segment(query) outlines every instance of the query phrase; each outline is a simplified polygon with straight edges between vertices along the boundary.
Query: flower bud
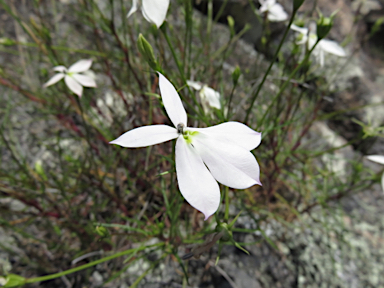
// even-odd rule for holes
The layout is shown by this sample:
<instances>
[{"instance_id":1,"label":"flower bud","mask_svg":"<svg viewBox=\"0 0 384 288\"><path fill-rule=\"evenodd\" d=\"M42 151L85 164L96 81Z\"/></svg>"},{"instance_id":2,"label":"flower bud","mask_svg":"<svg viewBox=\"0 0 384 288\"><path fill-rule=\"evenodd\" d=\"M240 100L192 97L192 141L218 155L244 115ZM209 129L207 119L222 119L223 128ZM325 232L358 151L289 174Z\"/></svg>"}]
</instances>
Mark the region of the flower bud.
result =
<instances>
[{"instance_id":1,"label":"flower bud","mask_svg":"<svg viewBox=\"0 0 384 288\"><path fill-rule=\"evenodd\" d=\"M230 30L231 37L232 37L236 34L235 31L235 22L233 17L229 15L227 18L228 26Z\"/></svg>"},{"instance_id":2,"label":"flower bud","mask_svg":"<svg viewBox=\"0 0 384 288\"><path fill-rule=\"evenodd\" d=\"M333 16L329 17L325 17L321 14L319 19L317 22L317 36L319 40L325 38L331 29L333 25Z\"/></svg>"},{"instance_id":3,"label":"flower bud","mask_svg":"<svg viewBox=\"0 0 384 288\"><path fill-rule=\"evenodd\" d=\"M237 65L232 74L233 85L236 86L238 82L238 80L241 74L241 71L238 65Z\"/></svg>"},{"instance_id":4,"label":"flower bud","mask_svg":"<svg viewBox=\"0 0 384 288\"><path fill-rule=\"evenodd\" d=\"M16 287L25 284L26 279L24 277L14 274L9 274L4 278L5 277L0 277L0 282L2 285L2 287ZM3 281L4 280L6 281Z\"/></svg>"},{"instance_id":5,"label":"flower bud","mask_svg":"<svg viewBox=\"0 0 384 288\"><path fill-rule=\"evenodd\" d=\"M101 236L102 237L107 237L109 234L107 229L103 226L96 226L95 231L96 229L97 234Z\"/></svg>"},{"instance_id":6,"label":"flower bud","mask_svg":"<svg viewBox=\"0 0 384 288\"><path fill-rule=\"evenodd\" d=\"M301 6L303 4L304 0L294 0L293 3L293 11L297 11Z\"/></svg>"},{"instance_id":7,"label":"flower bud","mask_svg":"<svg viewBox=\"0 0 384 288\"><path fill-rule=\"evenodd\" d=\"M157 71L158 69L159 71L158 66L154 53L152 46L149 43L144 37L140 32L137 42L137 45L140 52L143 56L146 61L152 69Z\"/></svg>"}]
</instances>

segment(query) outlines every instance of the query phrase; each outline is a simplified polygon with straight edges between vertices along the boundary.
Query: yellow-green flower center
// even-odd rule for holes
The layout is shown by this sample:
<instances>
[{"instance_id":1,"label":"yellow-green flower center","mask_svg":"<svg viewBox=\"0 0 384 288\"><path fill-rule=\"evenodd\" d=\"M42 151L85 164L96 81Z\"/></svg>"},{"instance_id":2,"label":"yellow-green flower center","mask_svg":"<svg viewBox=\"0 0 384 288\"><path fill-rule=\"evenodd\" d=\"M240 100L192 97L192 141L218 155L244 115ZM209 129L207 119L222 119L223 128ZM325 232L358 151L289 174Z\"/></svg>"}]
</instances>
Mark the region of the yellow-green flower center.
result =
<instances>
[{"instance_id":1,"label":"yellow-green flower center","mask_svg":"<svg viewBox=\"0 0 384 288\"><path fill-rule=\"evenodd\" d=\"M183 123L179 123L177 126L177 132L182 135L183 135L183 137L189 145L190 144L192 143L192 137L200 133L196 131L184 130L185 127Z\"/></svg>"},{"instance_id":2,"label":"yellow-green flower center","mask_svg":"<svg viewBox=\"0 0 384 288\"><path fill-rule=\"evenodd\" d=\"M183 136L187 143L190 144L192 143L192 139L193 137L194 136L200 133L196 131L184 131L183 134Z\"/></svg>"}]
</instances>

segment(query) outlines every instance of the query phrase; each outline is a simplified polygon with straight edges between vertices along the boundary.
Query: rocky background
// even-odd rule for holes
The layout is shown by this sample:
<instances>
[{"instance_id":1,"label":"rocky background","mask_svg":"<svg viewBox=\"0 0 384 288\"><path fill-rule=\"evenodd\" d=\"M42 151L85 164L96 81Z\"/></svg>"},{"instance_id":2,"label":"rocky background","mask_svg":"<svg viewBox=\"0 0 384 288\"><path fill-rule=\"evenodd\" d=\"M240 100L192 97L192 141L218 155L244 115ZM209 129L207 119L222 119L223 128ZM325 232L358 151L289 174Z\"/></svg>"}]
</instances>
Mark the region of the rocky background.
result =
<instances>
[{"instance_id":1,"label":"rocky background","mask_svg":"<svg viewBox=\"0 0 384 288\"><path fill-rule=\"evenodd\" d=\"M332 213L324 213L323 209L316 207L296 219L290 219L286 225L272 218L260 224L267 235L237 232L233 235L237 242L250 243L244 246L251 254L249 256L233 246L224 246L218 264L214 264L218 251L217 245L199 259L193 259L186 262L189 270L189 283L182 282L182 272L178 263L169 259L156 266L152 272L146 275L137 287L205 287L209 288L290 287L384 287L384 196L379 185L374 185L372 189L344 196L324 204L333 208ZM334 26L328 37L344 44L349 56L342 64L338 73L326 73L335 63L327 62L324 71L319 71L318 77L333 84L332 93L325 95L321 109L326 113L334 112L340 115L329 120L319 121L312 127L306 141L312 141L314 145L343 148L324 156L324 162L329 161L332 168L342 179L348 171L349 159L361 158L365 165L380 171L380 167L365 160L362 156L372 154L384 154L383 138L370 137L361 141L352 141L362 135L362 128L353 119L372 124L377 127L384 124L383 106L376 104L384 102L384 25L375 25L384 15L384 1L354 1L346 0L328 1L322 0L316 1L306 0L298 16L309 17L316 14L315 6L326 16L339 9ZM266 65L271 53L260 50L261 25L247 0L230 0L221 20L225 22L226 16L230 15L235 19L236 29L241 30L246 22L253 26L238 43L224 65L228 78L235 65L240 65L242 71L248 71L241 80L247 83L253 80ZM160 256L153 252L147 258L141 259L125 270L117 280L104 284L110 270L109 263L100 264L89 274L80 276L88 279L90 286L82 286L81 281L73 283L64 277L57 281L41 283L41 287L128 287ZM48 263L55 258L40 242L26 242L12 231L0 225L0 273L15 269L20 272L23 268L19 263L20 255L33 254ZM28 156L32 162L46 151L34 146L34 134L49 133L51 123L34 123L33 106L20 100L21 96L0 86L0 93L3 105L9 101L20 101L20 106L12 121L20 126L15 132L20 137L21 145L28 146L31 152ZM7 214L8 220L25 208L22 202L3 196L0 200L0 206ZM4 11L0 10L0 20L4 24L1 32L22 38L23 32L18 29ZM215 24L213 28L218 38L218 48L228 40L230 33L226 24ZM206 23L206 1L196 1L194 15L195 20ZM238 229L255 229L249 215L240 217L236 225ZM283 23L276 23L271 27L277 43L281 35ZM25 232L37 237L45 233L32 224ZM178 12L175 8L167 20L178 26ZM1 147L2 165L10 162L6 147ZM0 65L7 61L20 61L0 53ZM291 1L280 0L287 12L291 13ZM66 149L72 149L69 153L77 153L71 143L60 143ZM28 3L24 2L17 9L28 14ZM79 35L73 35L75 44L86 40ZM221 5L223 0L214 0L213 4L214 10ZM181 245L179 251L182 256L188 248ZM0 193L5 194L7 187L0 186ZM316 82L310 82L309 86L316 90ZM259 60L260 67L249 65ZM373 27L378 30L371 37ZM266 235L272 242L264 241ZM263 215L253 215L262 219ZM152 239L153 244L160 240ZM63 10L66 4L62 0Z\"/></svg>"}]
</instances>

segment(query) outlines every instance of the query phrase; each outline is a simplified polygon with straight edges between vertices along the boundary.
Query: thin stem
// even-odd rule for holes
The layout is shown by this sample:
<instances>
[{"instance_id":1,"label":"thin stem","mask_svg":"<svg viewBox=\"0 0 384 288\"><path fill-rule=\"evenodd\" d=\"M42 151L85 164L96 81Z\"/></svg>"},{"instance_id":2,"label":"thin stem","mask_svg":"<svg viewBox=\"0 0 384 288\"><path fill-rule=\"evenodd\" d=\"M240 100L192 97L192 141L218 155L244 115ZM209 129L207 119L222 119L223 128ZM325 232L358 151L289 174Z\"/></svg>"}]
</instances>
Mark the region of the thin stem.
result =
<instances>
[{"instance_id":1,"label":"thin stem","mask_svg":"<svg viewBox=\"0 0 384 288\"><path fill-rule=\"evenodd\" d=\"M246 116L243 123L247 123L248 120L254 104L265 81L270 71L278 56L278 55L287 35L291 25L292 24L297 11L293 11L293 12L288 25L281 40L277 49L272 59L268 68L263 77L263 78L251 100L251 103L247 111Z\"/></svg>"},{"instance_id":2,"label":"thin stem","mask_svg":"<svg viewBox=\"0 0 384 288\"><path fill-rule=\"evenodd\" d=\"M40 282L53 279L76 272L83 270L104 262L135 252L141 251L148 248L153 247L159 246L160 247L164 245L164 243L158 243L148 246L144 246L137 248L131 249L117 253L113 255L105 257L77 267L57 273L56 273L49 275L38 277L26 279L25 284L30 283Z\"/></svg>"},{"instance_id":3,"label":"thin stem","mask_svg":"<svg viewBox=\"0 0 384 288\"><path fill-rule=\"evenodd\" d=\"M229 189L226 185L224 189L225 206L225 211L224 218L225 222L228 222L229 218Z\"/></svg>"},{"instance_id":4,"label":"thin stem","mask_svg":"<svg viewBox=\"0 0 384 288\"><path fill-rule=\"evenodd\" d=\"M303 60L304 61L301 61L299 65L297 65L295 69L294 69L286 80L281 87L279 91L273 99L268 107L261 120L258 124L257 129L261 127L264 121L266 116L269 112L272 107L272 106L281 95L284 91L286 87L290 82L290 81L300 68L308 61L309 57L319 41L320 40L318 40L309 52L308 52Z\"/></svg>"}]
</instances>

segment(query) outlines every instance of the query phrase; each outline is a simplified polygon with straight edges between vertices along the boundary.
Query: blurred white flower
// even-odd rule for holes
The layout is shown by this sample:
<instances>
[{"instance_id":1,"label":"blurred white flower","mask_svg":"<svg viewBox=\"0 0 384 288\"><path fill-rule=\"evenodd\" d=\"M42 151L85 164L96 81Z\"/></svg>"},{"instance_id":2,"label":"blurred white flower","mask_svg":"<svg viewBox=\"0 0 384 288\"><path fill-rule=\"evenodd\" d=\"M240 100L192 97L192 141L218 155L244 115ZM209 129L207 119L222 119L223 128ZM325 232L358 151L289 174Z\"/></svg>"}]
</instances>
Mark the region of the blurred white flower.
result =
<instances>
[{"instance_id":1,"label":"blurred white flower","mask_svg":"<svg viewBox=\"0 0 384 288\"><path fill-rule=\"evenodd\" d=\"M371 155L367 156L367 160L368 159L371 161L384 165L384 156L380 155ZM384 174L383 172L381 180L382 187L383 193L384 191Z\"/></svg>"},{"instance_id":2,"label":"blurred white flower","mask_svg":"<svg viewBox=\"0 0 384 288\"><path fill-rule=\"evenodd\" d=\"M166 125L152 125L136 128L125 133L109 143L131 148L145 147L175 139L177 139L175 153L176 171L180 191L188 203L204 214L206 219L218 210L220 202L220 190L217 181L227 186L237 189L244 189L257 184L261 185L259 178L260 172L258 163L250 151L257 147L261 141L261 134L241 123L235 122L228 122L206 128L195 128L187 127L187 115L180 98L175 88L163 75L159 73L159 86L164 107L174 127Z\"/></svg>"},{"instance_id":3,"label":"blurred white flower","mask_svg":"<svg viewBox=\"0 0 384 288\"><path fill-rule=\"evenodd\" d=\"M313 55L315 56L317 61L320 65L320 66L324 66L324 54L327 53L335 55L341 57L347 57L345 50L336 42L331 40L325 39L321 39L313 51ZM302 27L297 26L293 23L290 28L300 34L296 43L300 45L302 44L307 45L307 49L310 50L315 44L317 42L316 25L314 22L310 28L310 29Z\"/></svg>"},{"instance_id":4,"label":"blurred white flower","mask_svg":"<svg viewBox=\"0 0 384 288\"><path fill-rule=\"evenodd\" d=\"M144 17L148 22L155 24L158 28L161 26L165 19L169 5L170 1L168 0L133 0L131 9L130 10L127 15L127 18L130 17L133 13L137 11L139 6L141 6L141 10Z\"/></svg>"},{"instance_id":5,"label":"blurred white flower","mask_svg":"<svg viewBox=\"0 0 384 288\"><path fill-rule=\"evenodd\" d=\"M207 113L209 112L211 107L212 108L221 109L220 97L220 93L209 87L205 84L203 84L200 82L193 81L189 80L187 80L187 85L200 92L199 93L199 94L204 111Z\"/></svg>"},{"instance_id":6,"label":"blurred white flower","mask_svg":"<svg viewBox=\"0 0 384 288\"><path fill-rule=\"evenodd\" d=\"M43 87L47 87L56 83L64 78L64 80L68 88L74 93L80 97L82 97L83 87L97 87L97 86L93 78L87 75L81 74L80 73L88 71L92 64L92 60L87 59L85 60L81 60L77 62L72 65L67 69L66 67L62 66L58 66L54 67L54 71L60 72L53 76L50 80L43 85Z\"/></svg>"},{"instance_id":7,"label":"blurred white flower","mask_svg":"<svg viewBox=\"0 0 384 288\"><path fill-rule=\"evenodd\" d=\"M288 15L284 10L283 6L280 4L275 1L277 0L258 0L261 5L259 9L260 14L267 13L268 21L277 22L284 21L288 19Z\"/></svg>"}]
</instances>

